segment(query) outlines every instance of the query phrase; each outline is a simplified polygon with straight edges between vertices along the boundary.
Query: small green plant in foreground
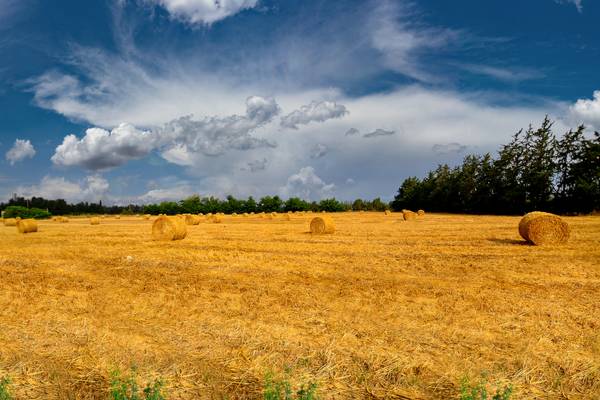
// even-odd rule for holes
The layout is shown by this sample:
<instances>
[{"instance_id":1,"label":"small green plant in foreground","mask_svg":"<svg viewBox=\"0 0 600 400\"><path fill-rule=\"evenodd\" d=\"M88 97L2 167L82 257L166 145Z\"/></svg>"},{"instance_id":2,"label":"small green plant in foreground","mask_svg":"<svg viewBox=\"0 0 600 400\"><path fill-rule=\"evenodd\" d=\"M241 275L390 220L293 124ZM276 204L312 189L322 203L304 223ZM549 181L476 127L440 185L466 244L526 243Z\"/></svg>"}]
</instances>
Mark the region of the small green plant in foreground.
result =
<instances>
[{"instance_id":1,"label":"small green plant in foreground","mask_svg":"<svg viewBox=\"0 0 600 400\"><path fill-rule=\"evenodd\" d=\"M461 400L510 400L513 390L512 386L508 385L501 389L497 388L494 394L488 393L486 387L486 381L480 381L478 384L472 385L466 377L461 383Z\"/></svg>"},{"instance_id":2,"label":"small green plant in foreground","mask_svg":"<svg viewBox=\"0 0 600 400\"><path fill-rule=\"evenodd\" d=\"M152 384L147 384L141 392L137 383L135 367L128 377L123 377L120 371L116 370L111 373L111 381L110 400L165 400L166 398L163 392L163 382L159 379L155 380ZM4 400L1 397L0 400Z\"/></svg>"},{"instance_id":3,"label":"small green plant in foreground","mask_svg":"<svg viewBox=\"0 0 600 400\"><path fill-rule=\"evenodd\" d=\"M265 381L263 392L263 400L319 400L316 393L317 389L317 384L312 382L303 385L294 393L289 381L285 379L279 380L274 380L272 374L267 374Z\"/></svg>"},{"instance_id":4,"label":"small green plant in foreground","mask_svg":"<svg viewBox=\"0 0 600 400\"><path fill-rule=\"evenodd\" d=\"M12 398L8 390L8 386L10 382L9 378L3 376L0 380L0 400L12 400Z\"/></svg>"}]
</instances>

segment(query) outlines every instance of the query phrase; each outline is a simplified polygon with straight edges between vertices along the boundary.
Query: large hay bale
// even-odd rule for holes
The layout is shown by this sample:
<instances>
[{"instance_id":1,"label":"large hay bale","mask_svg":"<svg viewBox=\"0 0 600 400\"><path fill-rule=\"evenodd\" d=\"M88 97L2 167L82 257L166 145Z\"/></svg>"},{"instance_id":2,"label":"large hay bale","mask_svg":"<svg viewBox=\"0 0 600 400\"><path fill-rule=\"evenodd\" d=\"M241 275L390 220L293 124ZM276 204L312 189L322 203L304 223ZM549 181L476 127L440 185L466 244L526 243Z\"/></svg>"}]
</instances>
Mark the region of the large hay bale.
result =
<instances>
[{"instance_id":1,"label":"large hay bale","mask_svg":"<svg viewBox=\"0 0 600 400\"><path fill-rule=\"evenodd\" d=\"M200 221L201 221L200 217L194 215L190 215L188 214L183 217L187 225L199 225Z\"/></svg>"},{"instance_id":2,"label":"large hay bale","mask_svg":"<svg viewBox=\"0 0 600 400\"><path fill-rule=\"evenodd\" d=\"M423 216L425 215L425 211L421 209L417 211L417 215L419 216Z\"/></svg>"},{"instance_id":3,"label":"large hay bale","mask_svg":"<svg viewBox=\"0 0 600 400\"><path fill-rule=\"evenodd\" d=\"M405 221L417 219L417 213L414 212L409 210L404 210L403 213L403 217Z\"/></svg>"},{"instance_id":4,"label":"large hay bale","mask_svg":"<svg viewBox=\"0 0 600 400\"><path fill-rule=\"evenodd\" d=\"M99 225L100 223L100 218L98 217L94 217L90 218L90 224L93 225Z\"/></svg>"},{"instance_id":5,"label":"large hay bale","mask_svg":"<svg viewBox=\"0 0 600 400\"><path fill-rule=\"evenodd\" d=\"M9 219L4 219L4 225L7 226L16 226L16 224L17 220L13 218L7 218Z\"/></svg>"},{"instance_id":6,"label":"large hay bale","mask_svg":"<svg viewBox=\"0 0 600 400\"><path fill-rule=\"evenodd\" d=\"M26 219L22 220L16 221L16 225L18 232L23 234L37 232L38 228L37 221L33 219Z\"/></svg>"},{"instance_id":7,"label":"large hay bale","mask_svg":"<svg viewBox=\"0 0 600 400\"><path fill-rule=\"evenodd\" d=\"M331 234L335 232L335 225L333 220L330 216L325 215L313 218L310 223L310 232L313 234Z\"/></svg>"},{"instance_id":8,"label":"large hay bale","mask_svg":"<svg viewBox=\"0 0 600 400\"><path fill-rule=\"evenodd\" d=\"M187 234L187 229L184 219L177 217L162 216L155 220L152 226L152 235L154 240L171 241L184 239Z\"/></svg>"},{"instance_id":9,"label":"large hay bale","mask_svg":"<svg viewBox=\"0 0 600 400\"><path fill-rule=\"evenodd\" d=\"M570 235L570 230L569 225L565 222L557 215L544 212L530 212L523 217L518 225L519 233L523 239L535 245L558 244L566 243L569 239Z\"/></svg>"}]
</instances>

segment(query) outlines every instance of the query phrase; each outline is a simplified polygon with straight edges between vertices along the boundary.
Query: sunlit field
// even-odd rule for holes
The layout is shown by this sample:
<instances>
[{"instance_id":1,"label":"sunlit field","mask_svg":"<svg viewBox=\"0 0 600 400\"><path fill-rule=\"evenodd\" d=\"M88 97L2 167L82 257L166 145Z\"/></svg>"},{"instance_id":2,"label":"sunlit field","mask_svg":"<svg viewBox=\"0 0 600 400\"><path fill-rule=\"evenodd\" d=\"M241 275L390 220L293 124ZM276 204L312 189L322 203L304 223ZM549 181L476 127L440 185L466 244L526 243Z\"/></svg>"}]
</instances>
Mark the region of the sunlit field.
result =
<instances>
[{"instance_id":1,"label":"sunlit field","mask_svg":"<svg viewBox=\"0 0 600 400\"><path fill-rule=\"evenodd\" d=\"M254 216L223 216L223 223L189 226L186 240L160 243L151 239L151 221L140 217L106 218L93 227L87 219L72 218L68 223L41 221L38 232L21 236L14 227L0 226L0 377L9 375L15 399L105 399L109 394L111 371L118 369L125 375L135 370L141 385L161 378L168 399L236 399L262 398L267 378L289 382L294 390L314 382L320 399L358 399L362 398L433 399L459 398L462 387L484 383L492 393L497 388L512 387L512 398L600 399L600 217L567 217L573 233L568 245L536 247L525 244L516 230L520 218L429 214L414 221L403 221L401 214L365 213L332 214L337 231L330 235L312 235L308 232L311 215L293 215L289 222L281 214L271 220Z\"/></svg>"}]
</instances>

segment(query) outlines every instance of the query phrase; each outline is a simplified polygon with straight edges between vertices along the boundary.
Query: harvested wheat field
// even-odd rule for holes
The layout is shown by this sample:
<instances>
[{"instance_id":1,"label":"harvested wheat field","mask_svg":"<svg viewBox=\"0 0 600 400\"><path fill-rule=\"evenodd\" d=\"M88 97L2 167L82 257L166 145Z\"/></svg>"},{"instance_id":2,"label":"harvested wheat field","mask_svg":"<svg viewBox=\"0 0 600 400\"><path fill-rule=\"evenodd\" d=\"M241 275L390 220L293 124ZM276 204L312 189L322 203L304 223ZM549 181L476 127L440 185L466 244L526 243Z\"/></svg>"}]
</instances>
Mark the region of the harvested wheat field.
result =
<instances>
[{"instance_id":1,"label":"harvested wheat field","mask_svg":"<svg viewBox=\"0 0 600 400\"><path fill-rule=\"evenodd\" d=\"M232 399L261 398L266 374L289 381L294 388L314 381L320 399L458 399L462 380L487 382L490 389L511 385L514 399L600 399L600 217L569 217L571 236L567 245L528 246L518 233L519 217L487 217L427 214L425 218L404 222L401 214L349 213L334 214L335 234L311 236L308 225L313 216L294 214L289 221L279 215L270 220L253 214L245 218L222 216L222 222L187 226L187 237L179 241L152 241L152 221L131 217L104 220L100 226L90 226L89 219L71 218L69 225L41 220L38 232L21 236L14 227L0 226L0 276L0 376L11 376L11 390L17 399L107 399L111 369L126 371L135 366L142 383L161 377L169 399Z\"/></svg>"}]
</instances>

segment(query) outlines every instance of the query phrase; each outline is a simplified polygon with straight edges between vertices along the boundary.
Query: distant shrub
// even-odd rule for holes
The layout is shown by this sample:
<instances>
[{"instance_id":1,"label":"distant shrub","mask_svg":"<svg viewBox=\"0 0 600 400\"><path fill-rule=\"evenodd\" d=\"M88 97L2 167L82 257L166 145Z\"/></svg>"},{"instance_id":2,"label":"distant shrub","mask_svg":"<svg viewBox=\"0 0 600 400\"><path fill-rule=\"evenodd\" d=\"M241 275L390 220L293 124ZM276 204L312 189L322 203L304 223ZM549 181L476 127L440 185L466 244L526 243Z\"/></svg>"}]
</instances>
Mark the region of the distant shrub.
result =
<instances>
[{"instance_id":1,"label":"distant shrub","mask_svg":"<svg viewBox=\"0 0 600 400\"><path fill-rule=\"evenodd\" d=\"M317 393L317 384L312 382L301 385L300 389L294 393L289 381L285 379L279 380L274 380L272 374L267 374L265 381L263 392L263 400L318 400Z\"/></svg>"},{"instance_id":2,"label":"distant shrub","mask_svg":"<svg viewBox=\"0 0 600 400\"><path fill-rule=\"evenodd\" d=\"M12 400L12 396L10 394L8 390L8 386L10 382L9 378L5 377L1 377L3 378L0 378L0 400Z\"/></svg>"},{"instance_id":3,"label":"distant shrub","mask_svg":"<svg viewBox=\"0 0 600 400\"><path fill-rule=\"evenodd\" d=\"M19 217L23 219L27 219L31 218L36 219L48 219L53 215L48 211L36 208L28 208L20 206L8 206L4 211L4 218L14 218Z\"/></svg>"},{"instance_id":4,"label":"distant shrub","mask_svg":"<svg viewBox=\"0 0 600 400\"><path fill-rule=\"evenodd\" d=\"M482 381L476 384L471 384L467 378L464 378L461 384L460 400L509 400L512 395L513 389L511 385L507 385L501 389L497 388L494 394L488 393L486 386L486 382Z\"/></svg>"},{"instance_id":5,"label":"distant shrub","mask_svg":"<svg viewBox=\"0 0 600 400\"><path fill-rule=\"evenodd\" d=\"M116 370L111 373L111 379L110 400L165 400L166 398L163 392L163 382L159 379L154 381L152 384L148 383L140 393L139 386L137 382L136 369L132 367L132 371L128 377L123 377L120 371Z\"/></svg>"}]
</instances>

